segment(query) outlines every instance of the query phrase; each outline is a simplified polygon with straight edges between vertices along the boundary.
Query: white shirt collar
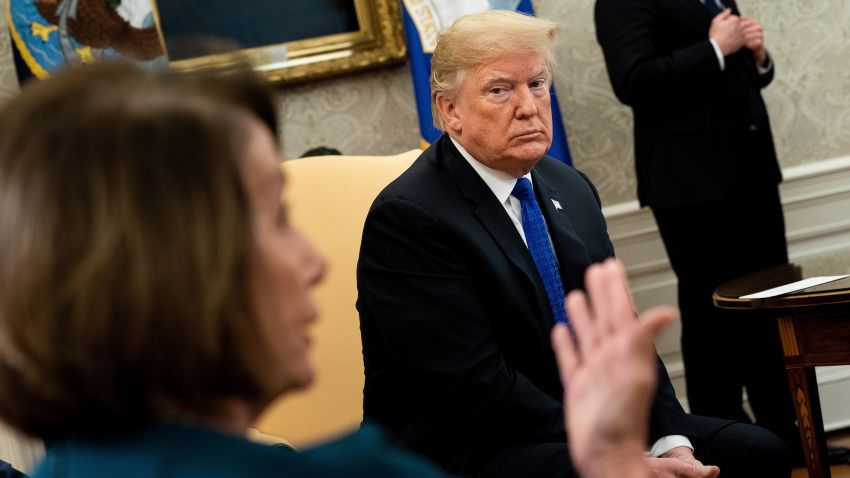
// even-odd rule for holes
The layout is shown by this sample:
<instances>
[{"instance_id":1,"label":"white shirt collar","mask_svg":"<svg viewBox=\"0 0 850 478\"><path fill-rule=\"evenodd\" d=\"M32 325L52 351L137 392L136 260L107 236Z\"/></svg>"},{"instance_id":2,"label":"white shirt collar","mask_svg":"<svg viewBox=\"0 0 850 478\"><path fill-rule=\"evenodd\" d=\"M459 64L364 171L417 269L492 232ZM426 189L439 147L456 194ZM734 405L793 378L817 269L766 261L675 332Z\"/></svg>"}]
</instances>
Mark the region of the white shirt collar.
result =
<instances>
[{"instance_id":1,"label":"white shirt collar","mask_svg":"<svg viewBox=\"0 0 850 478\"><path fill-rule=\"evenodd\" d=\"M449 136L450 139L462 156L471 166L492 191L501 204L506 204L516 183L517 179L507 173L490 168L472 157L470 153L457 141L453 137ZM532 180L530 172L523 176L532 182Z\"/></svg>"}]
</instances>

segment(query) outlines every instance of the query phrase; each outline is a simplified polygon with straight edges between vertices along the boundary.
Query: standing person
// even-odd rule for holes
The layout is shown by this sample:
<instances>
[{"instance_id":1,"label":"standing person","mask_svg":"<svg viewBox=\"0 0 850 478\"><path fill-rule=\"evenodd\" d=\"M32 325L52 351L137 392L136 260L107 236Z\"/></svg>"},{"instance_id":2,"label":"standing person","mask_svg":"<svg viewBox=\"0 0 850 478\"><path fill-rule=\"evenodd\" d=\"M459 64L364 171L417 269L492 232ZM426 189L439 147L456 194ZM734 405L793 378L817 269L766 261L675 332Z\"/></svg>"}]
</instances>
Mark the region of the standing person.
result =
<instances>
[{"instance_id":1,"label":"standing person","mask_svg":"<svg viewBox=\"0 0 850 478\"><path fill-rule=\"evenodd\" d=\"M678 295L682 316L682 350L686 373L687 395L692 413L750 422L742 406L742 390L746 390L757 423L777 433L800 460L800 442L783 366L777 327L771 318L760 316L740 317L713 307L712 294L715 288L728 280L760 269L788 263L784 224L778 189L781 176L773 143L767 111L759 90L771 82L776 69L765 47L761 22L741 16L733 0L612 0L597 0L595 11L597 35L616 96L633 109L636 171L640 204L651 207L678 282Z\"/></svg>"},{"instance_id":2,"label":"standing person","mask_svg":"<svg viewBox=\"0 0 850 478\"><path fill-rule=\"evenodd\" d=\"M432 59L431 92L435 123L446 132L376 198L366 219L358 265L358 299L365 366L364 419L387 427L406 446L431 458L451 472L468 476L526 478L575 476L565 444L563 393L548 335L555 323L568 321L563 311L564 292L584 288L585 269L614 255L596 191L584 175L545 154L552 142L552 114L549 92L554 64L551 50L556 28L550 21L505 11L489 11L462 17L440 35ZM784 447L774 435L757 427L685 414L676 399L666 371L658 361L659 384L652 401L647 464L660 476L716 477L719 465L724 477L789 476Z\"/></svg>"}]
</instances>

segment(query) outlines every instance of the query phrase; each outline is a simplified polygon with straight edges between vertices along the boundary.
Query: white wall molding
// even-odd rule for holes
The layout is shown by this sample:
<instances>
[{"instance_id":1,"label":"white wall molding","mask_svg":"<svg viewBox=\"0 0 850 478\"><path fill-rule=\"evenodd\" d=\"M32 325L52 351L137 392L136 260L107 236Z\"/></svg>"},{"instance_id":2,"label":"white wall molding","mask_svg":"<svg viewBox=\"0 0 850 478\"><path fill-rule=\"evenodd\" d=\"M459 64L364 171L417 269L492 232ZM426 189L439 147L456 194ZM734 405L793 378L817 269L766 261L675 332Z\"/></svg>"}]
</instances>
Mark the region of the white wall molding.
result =
<instances>
[{"instance_id":1,"label":"white wall molding","mask_svg":"<svg viewBox=\"0 0 850 478\"><path fill-rule=\"evenodd\" d=\"M850 249L850 155L785 169L783 173L785 179L780 189L785 217L790 260L796 262L824 255L844 253ZM651 212L648 208L640 208L637 200L605 207L603 211L608 221L608 229L619 258L626 264L637 308L642 310L661 303L676 303L676 279L668 260ZM850 427L850 408L846 405L850 392L850 366L842 367L821 367L817 371L826 430ZM676 323L658 340L658 348L684 405L684 368L682 364L679 342L680 326ZM811 275L819 272L815 270L806 272Z\"/></svg>"}]
</instances>

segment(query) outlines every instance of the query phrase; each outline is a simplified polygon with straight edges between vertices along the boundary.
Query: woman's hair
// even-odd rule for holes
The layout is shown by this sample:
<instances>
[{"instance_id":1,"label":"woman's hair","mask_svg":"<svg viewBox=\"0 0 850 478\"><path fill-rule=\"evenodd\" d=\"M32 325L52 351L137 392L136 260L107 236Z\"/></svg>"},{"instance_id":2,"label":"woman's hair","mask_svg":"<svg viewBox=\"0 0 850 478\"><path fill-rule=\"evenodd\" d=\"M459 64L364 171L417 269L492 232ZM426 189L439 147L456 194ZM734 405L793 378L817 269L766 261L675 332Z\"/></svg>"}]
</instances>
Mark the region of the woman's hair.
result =
<instances>
[{"instance_id":1,"label":"woman's hair","mask_svg":"<svg viewBox=\"0 0 850 478\"><path fill-rule=\"evenodd\" d=\"M247 198L239 172L239 156L245 151L251 116L276 131L275 111L268 87L247 72L214 75L147 74L130 65L102 64L65 71L46 81L30 84L0 110L0 416L25 432L48 440L101 436L125 431L183 411L204 412L224 396L260 401L271 399L268 380L263 374L266 357L246 288L246 259L252 240Z\"/></svg>"},{"instance_id":2,"label":"woman's hair","mask_svg":"<svg viewBox=\"0 0 850 478\"><path fill-rule=\"evenodd\" d=\"M546 60L550 76L555 65L555 58L551 50L557 28L556 24L548 20L534 17L511 11L501 10L492 10L462 16L447 29L440 33L432 56L430 81L432 114L435 127L445 129L437 105L437 96L442 93L454 96L466 72L470 69L506 54L517 53L535 53L543 55Z\"/></svg>"}]
</instances>

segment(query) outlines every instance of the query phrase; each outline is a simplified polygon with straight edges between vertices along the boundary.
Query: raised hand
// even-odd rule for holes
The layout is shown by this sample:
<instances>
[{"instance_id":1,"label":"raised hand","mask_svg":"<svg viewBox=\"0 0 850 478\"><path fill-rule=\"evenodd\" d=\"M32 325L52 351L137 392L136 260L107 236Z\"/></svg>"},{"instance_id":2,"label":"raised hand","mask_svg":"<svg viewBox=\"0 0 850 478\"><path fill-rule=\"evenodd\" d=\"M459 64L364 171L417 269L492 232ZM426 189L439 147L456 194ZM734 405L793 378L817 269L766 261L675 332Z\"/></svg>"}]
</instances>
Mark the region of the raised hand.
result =
<instances>
[{"instance_id":1,"label":"raised hand","mask_svg":"<svg viewBox=\"0 0 850 478\"><path fill-rule=\"evenodd\" d=\"M610 259L601 264L591 266L586 274L587 293L572 291L565 300L575 336L563 325L556 326L551 336L565 390L564 402L565 420L573 463L583 478L619 477L624 478L651 476L645 457L649 407L656 382L654 339L660 331L677 313L671 307L654 308L635 319L624 269L618 261Z\"/></svg>"}]
</instances>

